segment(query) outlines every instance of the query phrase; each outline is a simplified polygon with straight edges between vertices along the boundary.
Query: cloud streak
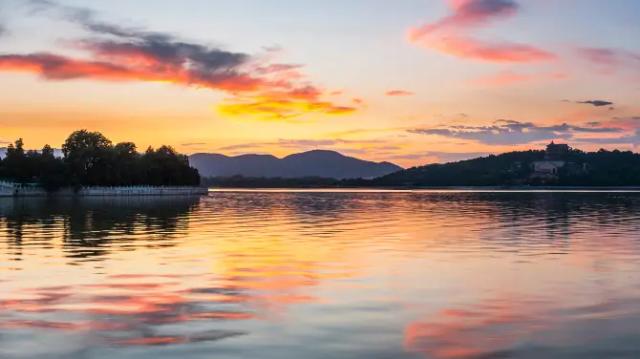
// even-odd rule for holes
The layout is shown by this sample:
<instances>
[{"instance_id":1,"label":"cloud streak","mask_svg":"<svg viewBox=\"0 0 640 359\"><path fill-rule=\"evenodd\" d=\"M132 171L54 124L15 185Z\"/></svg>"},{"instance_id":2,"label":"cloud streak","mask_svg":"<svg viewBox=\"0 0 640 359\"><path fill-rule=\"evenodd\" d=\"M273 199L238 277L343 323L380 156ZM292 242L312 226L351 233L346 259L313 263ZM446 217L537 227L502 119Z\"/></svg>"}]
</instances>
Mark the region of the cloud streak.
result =
<instances>
[{"instance_id":1,"label":"cloud streak","mask_svg":"<svg viewBox=\"0 0 640 359\"><path fill-rule=\"evenodd\" d=\"M393 89L395 90L390 90L385 93L387 95L385 96L395 97L406 96L410 96L414 95L414 93L410 91L399 89Z\"/></svg>"},{"instance_id":2,"label":"cloud streak","mask_svg":"<svg viewBox=\"0 0 640 359\"><path fill-rule=\"evenodd\" d=\"M566 79L568 75L560 72L544 73L521 73L509 71L504 71L498 73L473 79L471 83L475 85L499 87L516 85L526 83L537 83L541 82Z\"/></svg>"},{"instance_id":3,"label":"cloud streak","mask_svg":"<svg viewBox=\"0 0 640 359\"><path fill-rule=\"evenodd\" d=\"M235 144L218 148L217 151L240 151L255 150L270 149L274 147L299 150L303 150L323 148L332 148L339 145L378 145L384 142L377 140L359 140L337 139L278 139L277 141L259 142L245 143Z\"/></svg>"},{"instance_id":4,"label":"cloud streak","mask_svg":"<svg viewBox=\"0 0 640 359\"><path fill-rule=\"evenodd\" d=\"M566 140L573 139L576 134L613 133L619 133L625 131L621 128L609 127L577 126L564 123L559 125L542 126L529 122L523 122L508 120L499 120L488 126L457 126L426 128L418 128L409 130L410 133L426 135L434 135L458 139L470 140L489 145L514 145L525 144L538 141L545 141L557 139L562 139Z\"/></svg>"},{"instance_id":5,"label":"cloud streak","mask_svg":"<svg viewBox=\"0 0 640 359\"><path fill-rule=\"evenodd\" d=\"M88 53L89 59L74 58L54 53L0 54L0 71L23 72L35 73L48 80L86 79L104 81L127 81L158 82L223 91L232 95L230 103L221 105L221 113L242 116L249 113L270 119L301 116L309 112L325 114L343 114L355 111L354 107L340 106L322 99L324 92L321 88L303 80L303 76L298 72L301 66L296 64L266 63L256 56L191 42L183 41L170 34L142 30L99 21L92 10L61 5L45 0L32 1L33 13L59 16L78 25L90 33L91 37L73 42L73 46Z\"/></svg>"},{"instance_id":6,"label":"cloud streak","mask_svg":"<svg viewBox=\"0 0 640 359\"><path fill-rule=\"evenodd\" d=\"M592 64L602 72L606 74L613 73L621 69L640 69L640 53L638 53L622 49L591 47L583 47L576 50L578 56Z\"/></svg>"},{"instance_id":7,"label":"cloud streak","mask_svg":"<svg viewBox=\"0 0 640 359\"><path fill-rule=\"evenodd\" d=\"M492 62L520 63L546 61L551 60L556 57L553 53L531 45L504 41L488 41L476 38L472 35L480 28L498 20L514 16L519 8L518 4L511 0L450 0L451 14L433 23L429 23L419 27L410 29L408 35L409 41L414 44L460 58Z\"/></svg>"},{"instance_id":8,"label":"cloud streak","mask_svg":"<svg viewBox=\"0 0 640 359\"><path fill-rule=\"evenodd\" d=\"M614 105L614 103L609 101L603 100L587 100L585 101L576 101L576 103L581 104L586 104L591 105L595 107L599 107L608 106Z\"/></svg>"}]
</instances>

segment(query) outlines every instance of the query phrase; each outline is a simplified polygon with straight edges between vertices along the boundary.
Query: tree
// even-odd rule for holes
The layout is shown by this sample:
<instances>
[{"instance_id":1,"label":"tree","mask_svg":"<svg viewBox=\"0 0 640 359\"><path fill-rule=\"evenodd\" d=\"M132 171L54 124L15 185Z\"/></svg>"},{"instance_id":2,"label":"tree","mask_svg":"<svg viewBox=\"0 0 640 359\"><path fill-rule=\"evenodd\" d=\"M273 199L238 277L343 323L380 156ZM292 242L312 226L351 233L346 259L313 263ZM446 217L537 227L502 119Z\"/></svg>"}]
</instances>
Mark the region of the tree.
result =
<instances>
[{"instance_id":1,"label":"tree","mask_svg":"<svg viewBox=\"0 0 640 359\"><path fill-rule=\"evenodd\" d=\"M111 171L113 166L112 148L113 150L112 142L99 132L90 132L86 130L72 132L63 145L62 149L66 164L68 165L72 175L72 183L78 185L109 185L113 184Z\"/></svg>"},{"instance_id":2,"label":"tree","mask_svg":"<svg viewBox=\"0 0 640 359\"><path fill-rule=\"evenodd\" d=\"M142 184L142 176L140 166L140 156L134 143L130 142L123 142L115 145L113 150L115 163L114 174L116 183L120 185L131 185Z\"/></svg>"},{"instance_id":3,"label":"tree","mask_svg":"<svg viewBox=\"0 0 640 359\"><path fill-rule=\"evenodd\" d=\"M31 173L25 152L23 146L24 144L22 138L15 141L15 144L10 144L7 148L6 156L3 161L4 168L6 177L20 183L25 183L30 181L31 177Z\"/></svg>"},{"instance_id":4,"label":"tree","mask_svg":"<svg viewBox=\"0 0 640 359\"><path fill-rule=\"evenodd\" d=\"M53 148L47 144L42 149L40 153L38 166L39 170L38 174L39 182L42 186L44 188L49 191L56 190L68 184L68 172L64 162L60 158L56 158Z\"/></svg>"},{"instance_id":5,"label":"tree","mask_svg":"<svg viewBox=\"0 0 640 359\"><path fill-rule=\"evenodd\" d=\"M145 170L145 182L154 185L200 185L200 176L196 169L189 166L188 158L186 156L179 154L170 146L162 146L156 150L149 147L142 158L143 166Z\"/></svg>"}]
</instances>

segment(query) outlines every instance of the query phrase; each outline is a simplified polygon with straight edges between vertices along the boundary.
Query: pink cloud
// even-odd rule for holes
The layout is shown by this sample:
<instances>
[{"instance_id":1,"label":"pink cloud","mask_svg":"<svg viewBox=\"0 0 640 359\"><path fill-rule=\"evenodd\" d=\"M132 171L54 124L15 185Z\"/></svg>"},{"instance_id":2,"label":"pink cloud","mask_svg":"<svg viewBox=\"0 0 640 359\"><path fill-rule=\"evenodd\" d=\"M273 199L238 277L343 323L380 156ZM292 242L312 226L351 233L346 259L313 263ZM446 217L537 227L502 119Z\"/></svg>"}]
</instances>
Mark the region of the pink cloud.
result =
<instances>
[{"instance_id":1,"label":"pink cloud","mask_svg":"<svg viewBox=\"0 0 640 359\"><path fill-rule=\"evenodd\" d=\"M509 86L523 83L540 82L565 79L569 77L567 74L558 72L548 73L518 73L510 71L504 71L495 74L481 77L472 80L470 83L481 86Z\"/></svg>"},{"instance_id":2,"label":"pink cloud","mask_svg":"<svg viewBox=\"0 0 640 359\"><path fill-rule=\"evenodd\" d=\"M627 68L640 69L640 53L636 53L628 50L609 48L582 47L577 49L578 55L583 59L594 65L603 73L608 74L616 72L618 70Z\"/></svg>"},{"instance_id":3,"label":"pink cloud","mask_svg":"<svg viewBox=\"0 0 640 359\"><path fill-rule=\"evenodd\" d=\"M409 96L414 95L414 93L410 91L398 89L393 89L395 90L390 90L385 93L388 96L394 97L403 96Z\"/></svg>"},{"instance_id":4,"label":"pink cloud","mask_svg":"<svg viewBox=\"0 0 640 359\"><path fill-rule=\"evenodd\" d=\"M556 56L552 53L531 45L502 41L489 41L478 39L470 35L469 33L496 20L513 16L517 13L518 4L511 0L449 0L453 13L434 23L429 23L417 28L409 29L408 37L410 42L430 49L461 58L492 62L514 62L521 63L553 60Z\"/></svg>"}]
</instances>

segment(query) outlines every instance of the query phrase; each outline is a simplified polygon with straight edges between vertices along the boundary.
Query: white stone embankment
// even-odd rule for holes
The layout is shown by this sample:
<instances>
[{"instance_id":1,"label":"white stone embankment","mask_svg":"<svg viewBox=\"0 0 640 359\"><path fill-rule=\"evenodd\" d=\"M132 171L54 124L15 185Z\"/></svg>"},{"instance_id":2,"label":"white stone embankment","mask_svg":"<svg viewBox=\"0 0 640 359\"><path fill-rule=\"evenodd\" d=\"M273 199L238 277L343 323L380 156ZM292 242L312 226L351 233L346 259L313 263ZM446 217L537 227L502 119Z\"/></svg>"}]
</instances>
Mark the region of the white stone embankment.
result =
<instances>
[{"instance_id":1,"label":"white stone embankment","mask_svg":"<svg viewBox=\"0 0 640 359\"><path fill-rule=\"evenodd\" d=\"M104 187L84 187L77 189L65 188L52 192L48 192L41 188L30 186L23 186L7 182L0 182L0 197L30 197L53 196L185 196L206 195L209 189L202 187L152 186L126 186Z\"/></svg>"}]
</instances>

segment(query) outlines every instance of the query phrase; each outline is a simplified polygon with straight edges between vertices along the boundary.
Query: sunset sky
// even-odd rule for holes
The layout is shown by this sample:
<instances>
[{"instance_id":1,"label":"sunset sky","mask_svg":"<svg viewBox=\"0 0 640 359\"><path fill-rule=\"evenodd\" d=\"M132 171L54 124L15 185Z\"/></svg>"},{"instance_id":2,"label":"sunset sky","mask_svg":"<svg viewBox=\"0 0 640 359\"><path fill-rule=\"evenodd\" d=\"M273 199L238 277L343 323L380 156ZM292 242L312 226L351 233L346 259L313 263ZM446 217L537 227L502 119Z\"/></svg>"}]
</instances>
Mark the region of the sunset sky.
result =
<instances>
[{"instance_id":1,"label":"sunset sky","mask_svg":"<svg viewBox=\"0 0 640 359\"><path fill-rule=\"evenodd\" d=\"M131 139L141 147L169 144L186 153L215 152L230 155L246 153L270 153L280 156L311 149L329 149L369 160L385 160L408 166L473 157L482 154L540 147L554 139L585 150L612 148L640 150L640 2L636 0L371 0L327 1L259 0L51 1L1 0L0 13L0 147L21 136L31 149L48 143L58 148L71 131L83 128L100 131L115 142Z\"/></svg>"}]
</instances>

